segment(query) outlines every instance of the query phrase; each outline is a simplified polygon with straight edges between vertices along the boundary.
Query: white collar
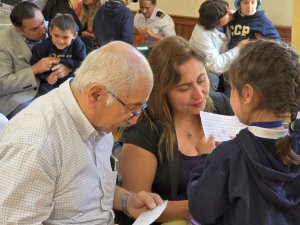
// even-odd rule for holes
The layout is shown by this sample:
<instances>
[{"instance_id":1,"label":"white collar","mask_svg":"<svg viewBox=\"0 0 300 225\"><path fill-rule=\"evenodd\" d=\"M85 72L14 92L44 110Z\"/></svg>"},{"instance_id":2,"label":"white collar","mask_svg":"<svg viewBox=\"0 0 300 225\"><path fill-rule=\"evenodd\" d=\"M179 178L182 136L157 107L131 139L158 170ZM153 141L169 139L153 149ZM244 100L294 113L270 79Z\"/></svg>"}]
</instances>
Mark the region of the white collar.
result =
<instances>
[{"instance_id":1,"label":"white collar","mask_svg":"<svg viewBox=\"0 0 300 225\"><path fill-rule=\"evenodd\" d=\"M255 126L249 126L248 129L252 134L258 137L272 139L278 139L287 135L288 135L288 129L284 128L279 130L275 129L264 128Z\"/></svg>"},{"instance_id":2,"label":"white collar","mask_svg":"<svg viewBox=\"0 0 300 225\"><path fill-rule=\"evenodd\" d=\"M146 19L151 19L155 18L157 13L159 10L158 6L155 6L155 8L151 16L148 18Z\"/></svg>"}]
</instances>

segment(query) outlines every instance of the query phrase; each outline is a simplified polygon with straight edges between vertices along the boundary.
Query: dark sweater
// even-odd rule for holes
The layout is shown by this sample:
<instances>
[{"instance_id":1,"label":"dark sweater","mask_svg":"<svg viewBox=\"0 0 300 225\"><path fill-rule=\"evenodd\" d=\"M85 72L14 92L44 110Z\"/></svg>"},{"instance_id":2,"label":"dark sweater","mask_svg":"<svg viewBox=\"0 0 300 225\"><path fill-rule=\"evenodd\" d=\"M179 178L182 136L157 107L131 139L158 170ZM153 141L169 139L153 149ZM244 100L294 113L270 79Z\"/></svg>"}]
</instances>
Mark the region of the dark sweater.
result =
<instances>
[{"instance_id":1,"label":"dark sweater","mask_svg":"<svg viewBox=\"0 0 300 225\"><path fill-rule=\"evenodd\" d=\"M32 50L32 57L30 63L32 65L36 63L41 59L45 57L55 57L60 59L60 63L64 65L72 70L68 75L63 78L59 79L54 85L50 85L46 80L52 71L45 72L37 75L41 80L40 88L42 95L57 87L69 78L74 76L74 71L79 67L81 63L86 57L86 52L85 47L83 43L79 37L75 38L72 42L70 46L62 50L58 49L52 42L51 37L41 43L34 46Z\"/></svg>"},{"instance_id":2,"label":"dark sweater","mask_svg":"<svg viewBox=\"0 0 300 225\"><path fill-rule=\"evenodd\" d=\"M264 38L280 40L281 38L278 32L272 23L266 16L264 12L265 11L257 11L254 15L250 16L242 16L237 10L233 15L233 19L230 23L229 25L230 33L231 39L230 37L229 49L230 49L236 46L242 40L247 38L254 39L255 37L255 33L257 33L261 34Z\"/></svg>"},{"instance_id":3,"label":"dark sweater","mask_svg":"<svg viewBox=\"0 0 300 225\"><path fill-rule=\"evenodd\" d=\"M100 7L95 16L93 23L96 45L101 46L112 41L117 40L123 41L133 45L133 35L134 27L133 16L129 8L127 8L123 1L111 1L106 2L102 7Z\"/></svg>"},{"instance_id":4,"label":"dark sweater","mask_svg":"<svg viewBox=\"0 0 300 225\"><path fill-rule=\"evenodd\" d=\"M271 139L256 137L246 128L241 131L234 140L221 143L207 158L201 158L198 166L192 173L188 187L189 209L193 217L203 225L207 224L214 225L293 225L300 224L300 166L285 166L278 158L276 154L275 143L276 139Z\"/></svg>"}]
</instances>

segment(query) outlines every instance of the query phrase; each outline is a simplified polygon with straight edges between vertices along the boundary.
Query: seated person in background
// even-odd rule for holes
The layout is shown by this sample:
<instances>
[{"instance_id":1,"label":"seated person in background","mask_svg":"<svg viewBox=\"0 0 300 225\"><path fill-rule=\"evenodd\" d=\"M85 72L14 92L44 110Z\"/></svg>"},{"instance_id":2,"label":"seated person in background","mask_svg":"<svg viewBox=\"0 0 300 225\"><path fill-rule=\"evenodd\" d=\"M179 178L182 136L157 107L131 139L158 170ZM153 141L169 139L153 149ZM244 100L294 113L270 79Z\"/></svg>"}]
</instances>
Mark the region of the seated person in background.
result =
<instances>
[{"instance_id":1,"label":"seated person in background","mask_svg":"<svg viewBox=\"0 0 300 225\"><path fill-rule=\"evenodd\" d=\"M232 63L229 72L229 81L232 87L231 104L238 119L249 127L240 131L234 139L222 143L209 155L200 159L196 168L192 171L188 189L189 209L193 218L202 224L221 225L290 225L299 224L300 218L300 142L300 62L298 54L287 45L268 40L258 40L247 45L243 48L237 60ZM288 130L283 123L288 115L292 121Z\"/></svg>"},{"instance_id":2,"label":"seated person in background","mask_svg":"<svg viewBox=\"0 0 300 225\"><path fill-rule=\"evenodd\" d=\"M200 52L205 56L205 64L208 70L209 78L210 79L211 91L223 91L228 97L230 94L230 88L228 84L222 84L223 78L223 73L227 72L232 61L239 55L240 47L250 41L248 40L244 40L239 43L235 48L228 50L228 45L229 41L225 33L225 29L231 18L231 13L228 7L228 2L223 0L205 0L201 5L199 9L199 20L195 27L193 31L190 39L190 43Z\"/></svg>"},{"instance_id":3,"label":"seated person in background","mask_svg":"<svg viewBox=\"0 0 300 225\"><path fill-rule=\"evenodd\" d=\"M162 39L168 36L176 35L174 22L171 17L163 12L158 8L156 0L139 0L140 10L136 14L134 18L134 27L136 28L135 33L144 36L144 41L141 45L153 46L157 41Z\"/></svg>"},{"instance_id":4,"label":"seated person in background","mask_svg":"<svg viewBox=\"0 0 300 225\"><path fill-rule=\"evenodd\" d=\"M71 14L73 17L78 27L78 35L81 35L82 33L82 26L80 21L75 11L71 6L71 4L70 0L47 0L47 2L43 9L42 10L45 20L51 22L51 20L55 17L57 13L67 14Z\"/></svg>"},{"instance_id":5,"label":"seated person in background","mask_svg":"<svg viewBox=\"0 0 300 225\"><path fill-rule=\"evenodd\" d=\"M0 182L1 186L0 197L0 212L2 224L44 224L110 225L114 225L114 216L113 209L122 210L135 218L148 208L153 208L162 202L160 197L156 194L143 192L133 193L115 185L117 172L113 171L110 161L112 153L113 139L111 131L119 126L136 123L138 117L136 113L147 100L153 85L153 78L151 69L147 61L134 47L122 42L114 42L90 53L76 72L76 77L65 82L58 88L34 101L27 109L23 111L7 124L0 133ZM124 99L125 105L121 104L120 99Z\"/></svg>"},{"instance_id":6,"label":"seated person in background","mask_svg":"<svg viewBox=\"0 0 300 225\"><path fill-rule=\"evenodd\" d=\"M50 24L49 31L50 37L48 38L40 44L36 45L32 50L32 57L30 62L33 64L45 57L53 57L57 59L53 64L49 70L44 72L36 75L41 79L41 94L44 94L48 92L57 87L69 78L74 76L74 72L80 65L86 56L86 52L84 44L81 40L77 35L77 30L78 28L73 18L70 14L57 14L52 20ZM69 74L60 74L59 68L62 65L69 69Z\"/></svg>"},{"instance_id":7,"label":"seated person in background","mask_svg":"<svg viewBox=\"0 0 300 225\"><path fill-rule=\"evenodd\" d=\"M131 191L145 190L157 193L164 199L169 200L167 207L157 221L162 222L177 220L187 220L189 216L186 188L190 171L198 164L198 160L205 154L211 152L215 146L213 137L205 139L200 118L200 111L202 110L225 114L232 114L230 107L214 107L214 101L215 97L224 105L229 105L228 99L221 93L214 93L213 98L209 97L209 82L203 62L202 56L186 41L182 37L172 36L162 40L155 45L149 54L148 59L154 75L154 87L148 101L149 106L142 114L141 118L136 125L126 128L122 135L120 140L123 144L121 169L122 173L122 186ZM117 212L115 222L123 225L132 224L132 220L123 214ZM223 110L217 112L217 108Z\"/></svg>"},{"instance_id":8,"label":"seated person in background","mask_svg":"<svg viewBox=\"0 0 300 225\"><path fill-rule=\"evenodd\" d=\"M15 5L11 12L10 17L11 23L14 24L5 29L1 30L0 37L0 108L0 112L10 119L20 111L30 104L35 97L39 96L38 90L39 88L39 80L35 75L49 70L51 61L55 61L56 59L52 57L45 58L40 60L33 65L30 65L30 59L32 55L31 50L32 46L40 42L46 37L46 26L44 18L39 8L33 2L24 1Z\"/></svg>"},{"instance_id":9,"label":"seated person in background","mask_svg":"<svg viewBox=\"0 0 300 225\"><path fill-rule=\"evenodd\" d=\"M95 38L95 42L96 46L100 47L105 44L109 42L114 40L118 40L126 42L133 45L133 40L134 22L132 13L126 5L128 4L128 0L107 0L104 5L100 7L95 16L93 24Z\"/></svg>"},{"instance_id":10,"label":"seated person in background","mask_svg":"<svg viewBox=\"0 0 300 225\"><path fill-rule=\"evenodd\" d=\"M278 32L270 20L266 16L263 10L259 10L262 4L261 0L235 0L235 6L237 10L233 15L233 18L229 25L230 32L230 36L229 49L234 48L241 40L249 38L252 39L259 38L263 38L280 40L281 38Z\"/></svg>"},{"instance_id":11,"label":"seated person in background","mask_svg":"<svg viewBox=\"0 0 300 225\"><path fill-rule=\"evenodd\" d=\"M74 6L74 10L75 10L83 28L83 31L81 37L86 46L87 53L88 53L94 49L95 49L94 41L93 24L94 18L96 14L97 11L102 4L104 4L104 0L83 0L79 2Z\"/></svg>"}]
</instances>

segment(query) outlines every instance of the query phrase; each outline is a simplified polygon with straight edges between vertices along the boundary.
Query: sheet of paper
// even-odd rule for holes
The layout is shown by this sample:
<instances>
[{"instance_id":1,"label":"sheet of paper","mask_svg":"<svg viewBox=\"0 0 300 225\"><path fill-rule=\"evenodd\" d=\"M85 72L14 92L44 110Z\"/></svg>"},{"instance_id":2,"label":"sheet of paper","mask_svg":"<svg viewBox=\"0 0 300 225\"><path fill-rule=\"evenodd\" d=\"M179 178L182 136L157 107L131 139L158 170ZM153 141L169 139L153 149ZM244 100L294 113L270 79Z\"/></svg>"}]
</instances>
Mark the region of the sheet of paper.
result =
<instances>
[{"instance_id":1,"label":"sheet of paper","mask_svg":"<svg viewBox=\"0 0 300 225\"><path fill-rule=\"evenodd\" d=\"M209 135L213 133L216 141L223 141L232 139L233 136L234 138L238 132L242 129L246 128L247 126L239 122L238 118L235 116L227 116L201 111L200 114L202 124L204 132L205 138L209 137Z\"/></svg>"},{"instance_id":2,"label":"sheet of paper","mask_svg":"<svg viewBox=\"0 0 300 225\"><path fill-rule=\"evenodd\" d=\"M133 224L134 225L148 225L154 222L162 213L165 209L167 205L168 201L167 200L162 203L162 204L151 210L146 211L141 214L135 221Z\"/></svg>"}]
</instances>

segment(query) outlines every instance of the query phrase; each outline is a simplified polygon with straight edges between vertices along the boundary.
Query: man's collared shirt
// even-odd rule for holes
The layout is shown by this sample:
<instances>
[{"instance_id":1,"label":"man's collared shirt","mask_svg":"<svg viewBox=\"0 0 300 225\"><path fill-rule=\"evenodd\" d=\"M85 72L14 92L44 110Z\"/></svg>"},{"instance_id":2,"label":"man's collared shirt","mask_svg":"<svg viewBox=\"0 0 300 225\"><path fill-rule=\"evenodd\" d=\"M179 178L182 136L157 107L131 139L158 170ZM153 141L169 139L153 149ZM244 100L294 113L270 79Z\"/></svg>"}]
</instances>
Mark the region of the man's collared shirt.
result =
<instances>
[{"instance_id":1,"label":"man's collared shirt","mask_svg":"<svg viewBox=\"0 0 300 225\"><path fill-rule=\"evenodd\" d=\"M0 214L1 222L5 224L92 224L113 224L114 215L112 210L116 178L116 173L111 170L110 158L112 151L113 139L111 133L107 134L99 132L92 126L79 107L70 88L70 81L66 81L61 86L45 96L40 97L22 112L12 119L0 133Z\"/></svg>"}]
</instances>

